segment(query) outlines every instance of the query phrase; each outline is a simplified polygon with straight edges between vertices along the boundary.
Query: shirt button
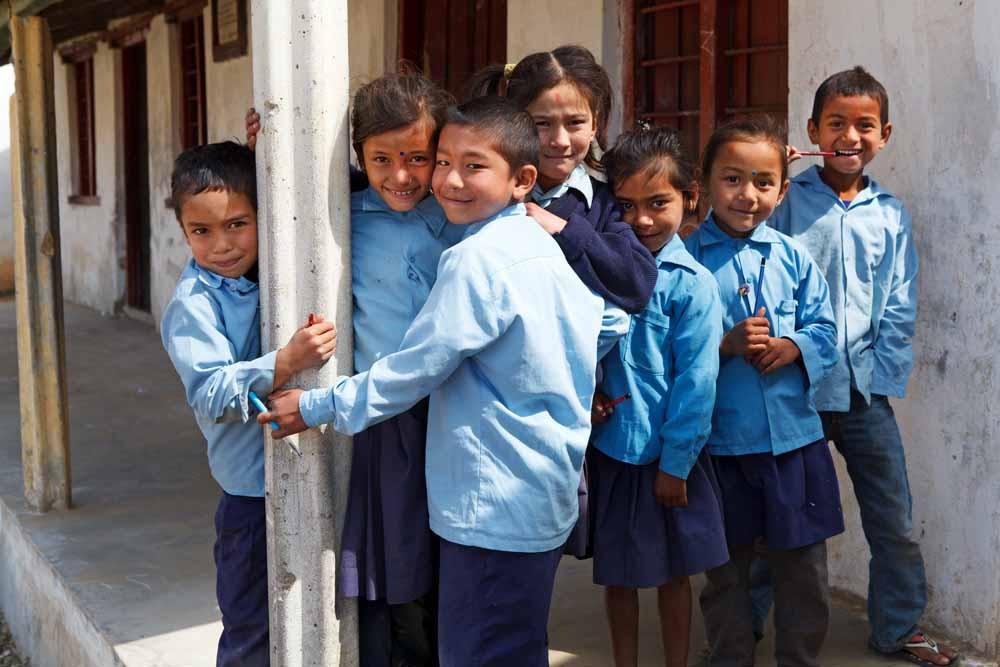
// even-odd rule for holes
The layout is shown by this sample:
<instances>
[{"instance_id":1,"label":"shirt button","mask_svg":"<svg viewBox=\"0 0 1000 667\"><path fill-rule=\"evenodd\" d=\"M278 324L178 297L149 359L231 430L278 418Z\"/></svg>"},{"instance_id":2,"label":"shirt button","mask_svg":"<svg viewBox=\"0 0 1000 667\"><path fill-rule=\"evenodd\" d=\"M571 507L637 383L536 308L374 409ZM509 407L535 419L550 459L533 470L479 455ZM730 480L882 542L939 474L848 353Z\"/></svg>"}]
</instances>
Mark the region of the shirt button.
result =
<instances>
[{"instance_id":1,"label":"shirt button","mask_svg":"<svg viewBox=\"0 0 1000 667\"><path fill-rule=\"evenodd\" d=\"M408 278L413 281L417 281L418 280L418 276L414 270L410 269L409 269L407 273Z\"/></svg>"}]
</instances>

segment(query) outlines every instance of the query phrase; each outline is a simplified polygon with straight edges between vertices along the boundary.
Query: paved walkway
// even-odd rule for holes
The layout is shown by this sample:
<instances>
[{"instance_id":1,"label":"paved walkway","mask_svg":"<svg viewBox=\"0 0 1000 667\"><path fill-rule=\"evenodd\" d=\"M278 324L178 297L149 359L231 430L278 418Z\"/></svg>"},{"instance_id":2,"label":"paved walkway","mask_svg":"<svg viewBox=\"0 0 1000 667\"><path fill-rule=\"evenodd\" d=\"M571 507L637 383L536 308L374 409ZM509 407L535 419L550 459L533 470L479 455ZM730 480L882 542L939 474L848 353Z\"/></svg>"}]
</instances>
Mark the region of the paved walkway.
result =
<instances>
[{"instance_id":1,"label":"paved walkway","mask_svg":"<svg viewBox=\"0 0 1000 667\"><path fill-rule=\"evenodd\" d=\"M207 470L203 442L184 400L182 389L152 327L126 318L104 318L85 308L66 305L74 510L40 516L24 513L21 492L14 303L0 300L0 428L11 436L0 444L0 501L19 521L20 527L70 590L70 598L85 613L127 666L196 667L213 665L219 626L214 590L212 517L218 491ZM567 558L560 567L551 618L551 661L553 666L602 667L611 664L601 591L590 583L590 563ZM866 626L862 616L841 604L836 607L822 663L827 667L902 664L876 656L865 648ZM641 597L641 665L662 665L653 592ZM695 612L692 665L705 641L699 613ZM759 646L760 665L772 665L769 638Z\"/></svg>"}]
</instances>

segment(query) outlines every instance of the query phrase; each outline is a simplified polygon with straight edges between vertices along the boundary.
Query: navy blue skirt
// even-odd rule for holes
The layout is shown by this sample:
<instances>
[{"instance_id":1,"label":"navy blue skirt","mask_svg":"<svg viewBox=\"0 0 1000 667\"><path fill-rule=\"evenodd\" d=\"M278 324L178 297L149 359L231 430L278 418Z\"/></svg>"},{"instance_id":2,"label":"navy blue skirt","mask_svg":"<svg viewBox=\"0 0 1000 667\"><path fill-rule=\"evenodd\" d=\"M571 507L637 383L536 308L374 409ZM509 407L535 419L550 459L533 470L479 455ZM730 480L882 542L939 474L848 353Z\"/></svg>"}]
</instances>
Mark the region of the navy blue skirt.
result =
<instances>
[{"instance_id":1,"label":"navy blue skirt","mask_svg":"<svg viewBox=\"0 0 1000 667\"><path fill-rule=\"evenodd\" d=\"M654 496L654 485L658 470L658 462L641 465L629 464L612 458L595 448L591 448L588 463L593 536L594 582L600 585L633 588L658 587L675 578L699 573L726 563L729 559L722 508L722 499L709 456L702 451L687 479L688 507L666 508Z\"/></svg>"},{"instance_id":2,"label":"navy blue skirt","mask_svg":"<svg viewBox=\"0 0 1000 667\"><path fill-rule=\"evenodd\" d=\"M338 584L345 597L362 597L368 600L385 600L390 604L400 604L416 600L430 591L434 581L437 539L429 529L425 475L425 459L427 404L426 399L403 414L378 424L354 436L354 443L349 497L341 545L341 556Z\"/></svg>"},{"instance_id":3,"label":"navy blue skirt","mask_svg":"<svg viewBox=\"0 0 1000 667\"><path fill-rule=\"evenodd\" d=\"M770 549L789 550L817 543L845 531L837 477L830 450L824 439L777 457L769 453L713 457L713 463L722 492L725 514L727 540L732 547L752 544L758 538L763 538Z\"/></svg>"}]
</instances>

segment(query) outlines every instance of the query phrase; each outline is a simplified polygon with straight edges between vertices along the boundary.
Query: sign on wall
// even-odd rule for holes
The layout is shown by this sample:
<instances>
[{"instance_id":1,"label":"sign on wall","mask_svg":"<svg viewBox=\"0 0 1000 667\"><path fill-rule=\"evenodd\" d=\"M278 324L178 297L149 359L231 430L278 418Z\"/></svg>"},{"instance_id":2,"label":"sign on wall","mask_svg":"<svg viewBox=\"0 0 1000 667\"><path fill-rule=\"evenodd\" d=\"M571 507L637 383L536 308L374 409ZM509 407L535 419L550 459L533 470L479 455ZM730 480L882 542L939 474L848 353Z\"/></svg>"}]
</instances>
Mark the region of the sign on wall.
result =
<instances>
[{"instance_id":1,"label":"sign on wall","mask_svg":"<svg viewBox=\"0 0 1000 667\"><path fill-rule=\"evenodd\" d=\"M246 55L248 42L247 29L247 5L246 0L213 0L212 5L212 12L213 60L218 62Z\"/></svg>"}]
</instances>

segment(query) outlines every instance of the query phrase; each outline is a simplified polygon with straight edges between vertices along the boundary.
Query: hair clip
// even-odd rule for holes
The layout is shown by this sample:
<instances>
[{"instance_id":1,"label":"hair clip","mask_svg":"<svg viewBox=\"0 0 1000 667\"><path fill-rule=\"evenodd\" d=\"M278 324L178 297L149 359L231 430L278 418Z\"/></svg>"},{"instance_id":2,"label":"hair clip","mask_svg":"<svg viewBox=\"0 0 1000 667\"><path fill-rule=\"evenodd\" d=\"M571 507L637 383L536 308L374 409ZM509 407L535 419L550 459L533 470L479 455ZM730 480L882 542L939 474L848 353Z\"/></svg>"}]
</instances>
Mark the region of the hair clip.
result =
<instances>
[{"instance_id":1,"label":"hair clip","mask_svg":"<svg viewBox=\"0 0 1000 667\"><path fill-rule=\"evenodd\" d=\"M640 118L635 121L635 128L640 131L648 131L652 129L652 125L648 119Z\"/></svg>"}]
</instances>

